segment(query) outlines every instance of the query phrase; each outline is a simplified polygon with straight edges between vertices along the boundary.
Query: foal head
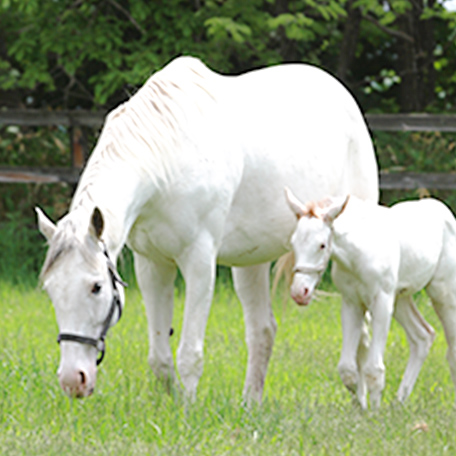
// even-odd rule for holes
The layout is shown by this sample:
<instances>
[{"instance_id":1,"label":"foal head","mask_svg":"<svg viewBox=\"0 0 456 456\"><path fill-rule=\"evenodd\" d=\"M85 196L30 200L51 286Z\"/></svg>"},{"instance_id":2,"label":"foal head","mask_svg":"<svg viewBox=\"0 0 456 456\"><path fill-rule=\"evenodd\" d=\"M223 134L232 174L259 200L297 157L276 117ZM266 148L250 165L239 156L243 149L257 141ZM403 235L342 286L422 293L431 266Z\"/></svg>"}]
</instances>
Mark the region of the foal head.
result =
<instances>
[{"instance_id":1,"label":"foal head","mask_svg":"<svg viewBox=\"0 0 456 456\"><path fill-rule=\"evenodd\" d=\"M291 239L291 243L295 258L295 265L293 271L293 279L291 287L291 296L298 305L307 305L311 301L313 294L320 281L329 261L331 253L332 229L333 222L345 209L349 196L343 199L337 198L328 198L319 202L304 204L297 199L290 190L286 188L286 197L289 206L299 220Z\"/></svg>"},{"instance_id":2,"label":"foal head","mask_svg":"<svg viewBox=\"0 0 456 456\"><path fill-rule=\"evenodd\" d=\"M124 296L123 289L119 284L124 284L118 276L101 240L103 229L103 218L100 211L96 208L90 217L85 211L73 211L55 225L47 218L41 210L37 209L39 230L48 239L49 247L41 275L42 282L53 303L59 330L59 340L61 351L61 356L58 374L60 385L67 395L74 397L82 397L90 395L95 388L97 359L100 351L104 355L104 336L108 328L116 322L120 316Z\"/></svg>"}]
</instances>

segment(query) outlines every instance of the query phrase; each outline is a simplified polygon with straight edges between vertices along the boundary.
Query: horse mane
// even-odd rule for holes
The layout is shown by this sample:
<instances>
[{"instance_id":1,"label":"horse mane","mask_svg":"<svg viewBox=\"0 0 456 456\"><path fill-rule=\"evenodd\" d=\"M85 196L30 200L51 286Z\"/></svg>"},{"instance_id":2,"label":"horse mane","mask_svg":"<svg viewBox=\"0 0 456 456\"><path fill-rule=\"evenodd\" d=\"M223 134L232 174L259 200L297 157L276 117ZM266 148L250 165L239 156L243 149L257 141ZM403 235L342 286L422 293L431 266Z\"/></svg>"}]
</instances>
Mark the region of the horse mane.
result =
<instances>
[{"instance_id":1,"label":"horse mane","mask_svg":"<svg viewBox=\"0 0 456 456\"><path fill-rule=\"evenodd\" d=\"M80 181L77 196L90 192L90 187L96 183L100 172L121 161L137 172L139 176L144 176L156 186L166 184L174 173L179 162L178 153L182 151L184 142L191 132L190 124L205 112L205 106L213 104L216 98L211 87L215 74L198 59L191 57L181 57L174 60L161 70L152 75L140 89L128 100L110 112L107 116L98 141L88 162ZM73 207L79 205L73 201Z\"/></svg>"}]
</instances>

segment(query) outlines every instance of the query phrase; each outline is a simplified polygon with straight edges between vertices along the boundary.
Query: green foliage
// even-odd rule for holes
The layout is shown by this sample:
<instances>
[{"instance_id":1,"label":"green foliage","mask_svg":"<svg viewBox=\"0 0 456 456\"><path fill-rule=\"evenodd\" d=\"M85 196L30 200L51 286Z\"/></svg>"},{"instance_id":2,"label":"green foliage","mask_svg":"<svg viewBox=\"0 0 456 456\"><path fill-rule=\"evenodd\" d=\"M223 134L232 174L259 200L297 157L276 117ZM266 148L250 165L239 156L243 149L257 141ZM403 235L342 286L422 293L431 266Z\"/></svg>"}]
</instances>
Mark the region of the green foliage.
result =
<instances>
[{"instance_id":1,"label":"green foliage","mask_svg":"<svg viewBox=\"0 0 456 456\"><path fill-rule=\"evenodd\" d=\"M401 82L401 79L394 70L390 69L382 69L380 72L379 77L373 78L368 76L365 80L367 84L364 88L364 93L370 94L375 91L382 93L387 92L392 86Z\"/></svg>"},{"instance_id":2,"label":"green foliage","mask_svg":"<svg viewBox=\"0 0 456 456\"><path fill-rule=\"evenodd\" d=\"M35 224L31 214L26 218L14 211L9 211L6 215L6 222L0 223L0 250L1 254L0 269L0 278L13 284L36 284L42 258L44 258L45 246L44 242L35 228Z\"/></svg>"},{"instance_id":3,"label":"green foliage","mask_svg":"<svg viewBox=\"0 0 456 456\"><path fill-rule=\"evenodd\" d=\"M374 135L375 144L380 168L385 171L405 170L409 171L436 172L452 172L456 167L456 141L453 134L449 133L433 132L383 132L377 131Z\"/></svg>"},{"instance_id":4,"label":"green foliage","mask_svg":"<svg viewBox=\"0 0 456 456\"><path fill-rule=\"evenodd\" d=\"M437 132L374 132L374 141L380 169L387 172L409 171L420 172L453 172L456 168L456 142L453 134ZM381 200L383 204L390 205L398 201L426 196L431 196L444 201L456 214L456 192L448 190L437 191L430 189L421 188L414 191L381 191Z\"/></svg>"},{"instance_id":5,"label":"green foliage","mask_svg":"<svg viewBox=\"0 0 456 456\"><path fill-rule=\"evenodd\" d=\"M67 129L59 127L45 128L21 128L17 126L8 126L0 129L0 162L2 165L15 166L48 166L63 167L69 165L70 153L69 135Z\"/></svg>"},{"instance_id":6,"label":"green foliage","mask_svg":"<svg viewBox=\"0 0 456 456\"><path fill-rule=\"evenodd\" d=\"M231 38L237 43L244 43L252 34L251 28L244 24L237 23L230 18L222 17L214 17L206 20L205 23L209 37L210 37L217 41L220 41Z\"/></svg>"},{"instance_id":7,"label":"green foliage","mask_svg":"<svg viewBox=\"0 0 456 456\"><path fill-rule=\"evenodd\" d=\"M313 63L335 72L340 58L339 52L350 3L345 0L289 0L252 0L201 1L176 0L160 1L133 0L129 2L121 0L75 2L71 0L52 2L45 0L24 1L4 0L0 5L0 37L4 43L4 50L0 54L0 89L19 91L28 104L58 107L111 107L122 101L151 74L177 55L192 54L200 57L216 70L228 73L237 73L256 67L287 61L301 61ZM362 65L353 65L350 78L356 82L353 89L367 95L366 100L372 100L368 107L379 103L376 91L393 99L396 95L391 89L399 80L384 76L383 72L396 71L397 56L393 50L401 39L393 33L400 31L398 19L412 9L408 0L391 0L384 2L373 0L356 0L352 4L363 16L356 54ZM437 45L435 51L437 109L453 107L455 69L451 55L455 52L456 13L448 12L437 1L432 8L425 4L421 20L433 20ZM394 84L381 84L386 79Z\"/></svg>"},{"instance_id":8,"label":"green foliage","mask_svg":"<svg viewBox=\"0 0 456 456\"><path fill-rule=\"evenodd\" d=\"M70 187L64 184L49 184L45 185L29 184L0 184L0 277L12 283L37 283L38 274L45 254L45 242L37 230L34 207L39 205L55 220L67 211L72 191ZM0 128L0 161L1 165L18 166L67 166L69 162L69 148L67 131L59 128L20 128L13 126Z\"/></svg>"},{"instance_id":9,"label":"green foliage","mask_svg":"<svg viewBox=\"0 0 456 456\"><path fill-rule=\"evenodd\" d=\"M9 56L14 63L14 68L20 75L16 83L17 87L30 89L39 87L43 93L59 88L75 94L78 103L84 103L85 98L96 105L104 105L116 91L130 85L140 85L150 73L158 68L176 54L181 53L185 44L192 44L195 30L194 15L189 2L181 0L162 2L131 1L128 8L116 1L100 2L93 0L76 3L70 0L55 2L37 0L34 7L24 5L30 2L14 2L4 9L2 23ZM11 75L1 85L11 87ZM194 46L189 46L188 51L195 51Z\"/></svg>"}]
</instances>

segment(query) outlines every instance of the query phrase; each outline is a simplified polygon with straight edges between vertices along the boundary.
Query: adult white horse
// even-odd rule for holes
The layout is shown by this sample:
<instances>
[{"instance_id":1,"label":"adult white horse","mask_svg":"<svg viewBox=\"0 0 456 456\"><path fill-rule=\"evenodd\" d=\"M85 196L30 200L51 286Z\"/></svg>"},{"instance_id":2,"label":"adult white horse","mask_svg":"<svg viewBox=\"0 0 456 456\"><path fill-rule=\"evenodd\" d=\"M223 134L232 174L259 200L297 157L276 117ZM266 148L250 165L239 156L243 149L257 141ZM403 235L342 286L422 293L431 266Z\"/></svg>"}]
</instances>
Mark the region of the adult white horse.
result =
<instances>
[{"instance_id":1,"label":"adult white horse","mask_svg":"<svg viewBox=\"0 0 456 456\"><path fill-rule=\"evenodd\" d=\"M385 381L384 352L392 316L405 328L410 349L409 360L397 396L402 403L410 394L435 336L434 330L420 314L411 295L425 288L442 323L448 344L447 356L453 381L456 385L456 221L449 209L434 198L400 203L388 208L354 198L327 199L316 204L303 204L289 191L288 202L299 221L291 240L296 259L291 294L298 304L305 305L309 303L316 286L331 257L333 261L332 277L342 296L342 317L343 345L338 369L345 386L356 395L362 407L367 408L367 386L373 409L379 406ZM364 314L369 311L372 316L372 340L369 348L362 343Z\"/></svg>"},{"instance_id":2,"label":"adult white horse","mask_svg":"<svg viewBox=\"0 0 456 456\"><path fill-rule=\"evenodd\" d=\"M203 345L205 329L214 288L216 263L232 266L234 285L243 306L248 350L248 362L244 392L246 399L260 401L276 329L269 298L269 263L287 250L286 242L295 225L295 219L283 203L283 186L294 180L299 197L308 199L350 193L375 201L378 196L377 167L369 134L357 104L345 88L331 76L316 68L300 64L282 65L233 77L222 76L211 71L194 57L180 57L153 75L131 99L108 115L100 137L81 178L68 214L55 225L38 209L39 228L50 243L42 274L42 281L54 304L60 335L61 358L58 375L61 386L68 395L79 397L90 395L95 387L97 353L104 350L103 339L109 327L118 320L123 303L122 284L113 266L125 242L133 250L137 277L144 298L149 328L149 364L157 376L170 382L177 382L169 340L173 311L173 288L178 266L186 282L184 321L177 356L177 368L186 393L194 397L203 367Z\"/></svg>"}]
</instances>

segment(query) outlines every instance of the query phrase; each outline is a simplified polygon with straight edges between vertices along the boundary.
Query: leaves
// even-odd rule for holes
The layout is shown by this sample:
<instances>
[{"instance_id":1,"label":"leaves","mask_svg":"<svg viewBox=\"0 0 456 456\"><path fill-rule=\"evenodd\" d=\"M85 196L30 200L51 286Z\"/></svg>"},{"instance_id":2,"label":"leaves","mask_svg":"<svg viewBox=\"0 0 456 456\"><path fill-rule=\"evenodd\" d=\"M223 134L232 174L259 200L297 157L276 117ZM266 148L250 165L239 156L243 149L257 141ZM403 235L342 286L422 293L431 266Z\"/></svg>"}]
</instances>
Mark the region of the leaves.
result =
<instances>
[{"instance_id":1,"label":"leaves","mask_svg":"<svg viewBox=\"0 0 456 456\"><path fill-rule=\"evenodd\" d=\"M244 43L252 34L252 30L248 25L236 22L232 19L227 17L212 17L214 18L207 19L204 24L207 29L208 36L216 40L221 40L231 38L238 43Z\"/></svg>"},{"instance_id":2,"label":"leaves","mask_svg":"<svg viewBox=\"0 0 456 456\"><path fill-rule=\"evenodd\" d=\"M399 81L381 74L385 68L397 70L397 56L394 51L402 32L398 17L411 11L412 3L407 0L248 0L191 0L129 0L86 0L82 1L66 0L53 1L43 0L0 0L0 36L3 46L0 56L0 89L17 91L28 104L57 108L100 107L111 108L127 98L130 92L141 85L149 75L180 54L192 54L200 57L211 67L224 73L238 73L256 67L287 61L305 61L335 71L341 58L341 44L347 24L353 18L348 14L349 8L358 8L362 17L356 47L357 61L349 68L355 91L375 103L386 105L389 101L375 99L375 93L390 94ZM445 109L453 106L455 63L451 56L455 53L456 13L446 10L436 1L433 7L424 7L421 20L434 20L437 45L434 68L437 73L436 92ZM366 77L371 80L366 90Z\"/></svg>"},{"instance_id":3,"label":"leaves","mask_svg":"<svg viewBox=\"0 0 456 456\"><path fill-rule=\"evenodd\" d=\"M301 13L292 14L290 13L283 13L269 20L268 24L272 31L280 27L284 28L287 38L294 40L311 40L315 38L315 34L312 29L314 25L315 21Z\"/></svg>"}]
</instances>

